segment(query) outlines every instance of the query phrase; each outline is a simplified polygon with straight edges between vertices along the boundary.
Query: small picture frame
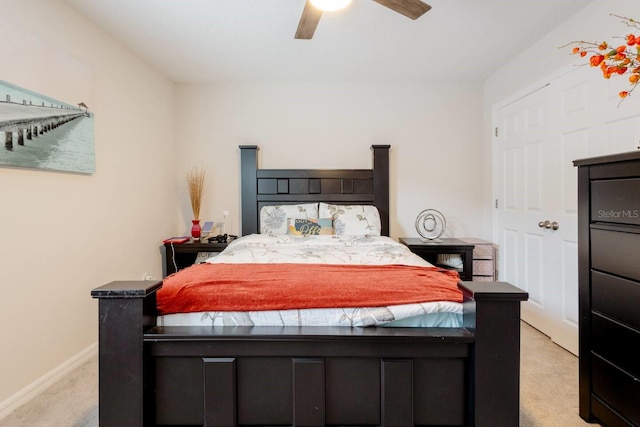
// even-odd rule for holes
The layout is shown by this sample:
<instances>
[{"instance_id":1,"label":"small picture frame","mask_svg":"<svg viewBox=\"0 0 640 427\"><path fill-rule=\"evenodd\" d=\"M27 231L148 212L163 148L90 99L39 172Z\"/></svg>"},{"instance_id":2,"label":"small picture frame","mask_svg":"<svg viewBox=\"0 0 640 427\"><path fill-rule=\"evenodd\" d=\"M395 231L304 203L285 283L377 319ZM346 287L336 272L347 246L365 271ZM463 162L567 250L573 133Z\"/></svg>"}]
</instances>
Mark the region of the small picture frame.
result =
<instances>
[{"instance_id":1,"label":"small picture frame","mask_svg":"<svg viewBox=\"0 0 640 427\"><path fill-rule=\"evenodd\" d=\"M201 233L205 236L207 236L213 232L214 222L212 221L206 221L202 227Z\"/></svg>"}]
</instances>

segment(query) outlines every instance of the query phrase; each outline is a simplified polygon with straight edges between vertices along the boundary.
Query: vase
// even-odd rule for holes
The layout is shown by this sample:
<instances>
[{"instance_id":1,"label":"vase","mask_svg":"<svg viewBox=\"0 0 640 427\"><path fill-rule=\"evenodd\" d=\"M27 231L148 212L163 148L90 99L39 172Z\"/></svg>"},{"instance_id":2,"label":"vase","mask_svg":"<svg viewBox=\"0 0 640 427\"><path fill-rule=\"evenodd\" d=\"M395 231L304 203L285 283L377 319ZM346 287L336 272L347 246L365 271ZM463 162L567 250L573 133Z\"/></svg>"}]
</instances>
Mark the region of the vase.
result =
<instances>
[{"instance_id":1,"label":"vase","mask_svg":"<svg viewBox=\"0 0 640 427\"><path fill-rule=\"evenodd\" d=\"M199 239L201 235L201 229L200 222L201 221L193 219L195 220L192 220L191 236L195 239Z\"/></svg>"}]
</instances>

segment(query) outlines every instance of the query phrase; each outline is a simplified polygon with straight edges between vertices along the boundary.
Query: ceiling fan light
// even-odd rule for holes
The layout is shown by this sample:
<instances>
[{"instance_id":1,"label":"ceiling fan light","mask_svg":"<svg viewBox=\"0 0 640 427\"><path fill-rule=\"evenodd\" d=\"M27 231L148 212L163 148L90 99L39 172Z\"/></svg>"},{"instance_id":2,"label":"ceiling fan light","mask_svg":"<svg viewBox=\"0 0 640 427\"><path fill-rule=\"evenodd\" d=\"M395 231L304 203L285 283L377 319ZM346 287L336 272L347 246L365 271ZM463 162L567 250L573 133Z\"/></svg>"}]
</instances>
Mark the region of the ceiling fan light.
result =
<instances>
[{"instance_id":1,"label":"ceiling fan light","mask_svg":"<svg viewBox=\"0 0 640 427\"><path fill-rule=\"evenodd\" d=\"M324 11L336 11L344 8L350 4L352 0L310 0L313 5L317 8Z\"/></svg>"}]
</instances>

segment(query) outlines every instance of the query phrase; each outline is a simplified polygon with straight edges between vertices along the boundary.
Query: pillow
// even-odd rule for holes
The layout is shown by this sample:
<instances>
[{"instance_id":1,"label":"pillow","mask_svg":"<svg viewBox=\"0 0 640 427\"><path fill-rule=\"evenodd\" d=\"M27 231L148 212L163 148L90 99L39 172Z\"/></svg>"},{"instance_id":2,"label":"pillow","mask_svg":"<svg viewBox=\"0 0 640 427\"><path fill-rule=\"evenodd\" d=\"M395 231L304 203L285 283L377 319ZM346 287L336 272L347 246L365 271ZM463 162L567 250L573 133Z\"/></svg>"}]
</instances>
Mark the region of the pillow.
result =
<instances>
[{"instance_id":1,"label":"pillow","mask_svg":"<svg viewBox=\"0 0 640 427\"><path fill-rule=\"evenodd\" d=\"M318 219L318 207L317 203L310 203L308 204L269 206L262 207L260 211L260 233L265 234L271 234L282 235L287 234L287 218L309 219L311 218Z\"/></svg>"},{"instance_id":2,"label":"pillow","mask_svg":"<svg viewBox=\"0 0 640 427\"><path fill-rule=\"evenodd\" d=\"M302 219L288 218L288 234L293 235L332 235L334 234L332 218L308 219Z\"/></svg>"},{"instance_id":3,"label":"pillow","mask_svg":"<svg viewBox=\"0 0 640 427\"><path fill-rule=\"evenodd\" d=\"M337 205L320 203L319 208L319 217L323 218L328 217L333 219L334 234L339 235L381 235L381 221L378 209L372 205Z\"/></svg>"}]
</instances>

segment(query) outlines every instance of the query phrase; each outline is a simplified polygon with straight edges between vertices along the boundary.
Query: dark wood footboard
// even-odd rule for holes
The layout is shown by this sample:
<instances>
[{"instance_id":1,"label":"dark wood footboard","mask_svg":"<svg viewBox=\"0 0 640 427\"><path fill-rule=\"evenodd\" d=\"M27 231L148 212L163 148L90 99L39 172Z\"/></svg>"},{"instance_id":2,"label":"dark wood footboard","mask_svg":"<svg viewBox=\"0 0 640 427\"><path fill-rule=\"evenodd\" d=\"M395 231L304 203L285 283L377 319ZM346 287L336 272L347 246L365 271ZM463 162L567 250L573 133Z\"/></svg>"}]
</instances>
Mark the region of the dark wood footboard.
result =
<instances>
[{"instance_id":1,"label":"dark wood footboard","mask_svg":"<svg viewBox=\"0 0 640 427\"><path fill-rule=\"evenodd\" d=\"M517 426L519 417L520 302L528 298L526 293L506 283L460 282L464 300L464 328L191 327L155 327L155 294L162 282L135 282L112 282L92 291L92 297L99 299L99 412L100 426L201 425L213 426L266 425L321 426L327 425L438 426L444 425L473 426Z\"/></svg>"}]
</instances>

